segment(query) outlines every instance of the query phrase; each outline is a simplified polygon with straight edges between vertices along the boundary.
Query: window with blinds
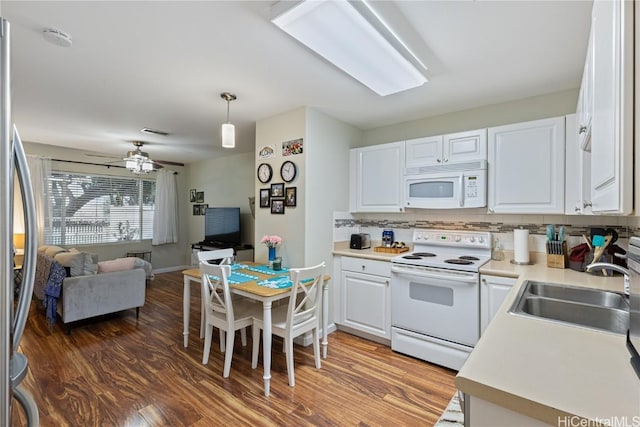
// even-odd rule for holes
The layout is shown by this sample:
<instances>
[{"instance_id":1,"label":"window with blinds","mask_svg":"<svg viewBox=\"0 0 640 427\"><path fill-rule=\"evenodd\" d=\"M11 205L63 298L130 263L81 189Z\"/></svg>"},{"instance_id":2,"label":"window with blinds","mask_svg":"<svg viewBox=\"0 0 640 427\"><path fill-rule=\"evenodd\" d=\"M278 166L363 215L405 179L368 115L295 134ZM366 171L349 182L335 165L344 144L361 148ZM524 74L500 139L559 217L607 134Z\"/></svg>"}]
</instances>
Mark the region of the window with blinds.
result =
<instances>
[{"instance_id":1,"label":"window with blinds","mask_svg":"<svg viewBox=\"0 0 640 427\"><path fill-rule=\"evenodd\" d=\"M155 197L155 181L138 177L118 177L58 172L53 172L49 178L49 186L51 209L49 223L46 227L45 238L47 244L66 245L98 244L125 241L138 241L152 238Z\"/></svg>"}]
</instances>

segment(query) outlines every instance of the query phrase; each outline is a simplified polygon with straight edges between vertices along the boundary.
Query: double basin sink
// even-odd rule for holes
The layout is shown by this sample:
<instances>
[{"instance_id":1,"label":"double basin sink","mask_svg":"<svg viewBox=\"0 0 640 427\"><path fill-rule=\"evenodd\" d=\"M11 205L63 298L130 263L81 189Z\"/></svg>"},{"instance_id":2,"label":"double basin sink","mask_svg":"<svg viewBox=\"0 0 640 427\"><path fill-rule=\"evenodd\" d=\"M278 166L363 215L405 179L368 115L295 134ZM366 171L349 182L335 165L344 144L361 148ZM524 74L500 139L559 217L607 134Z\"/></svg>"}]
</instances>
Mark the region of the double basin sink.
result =
<instances>
[{"instance_id":1,"label":"double basin sink","mask_svg":"<svg viewBox=\"0 0 640 427\"><path fill-rule=\"evenodd\" d=\"M608 291L541 282L527 281L523 285L519 294L509 312L520 315L539 318L562 323L621 334L626 334L629 324L629 310L628 299L622 294Z\"/></svg>"}]
</instances>

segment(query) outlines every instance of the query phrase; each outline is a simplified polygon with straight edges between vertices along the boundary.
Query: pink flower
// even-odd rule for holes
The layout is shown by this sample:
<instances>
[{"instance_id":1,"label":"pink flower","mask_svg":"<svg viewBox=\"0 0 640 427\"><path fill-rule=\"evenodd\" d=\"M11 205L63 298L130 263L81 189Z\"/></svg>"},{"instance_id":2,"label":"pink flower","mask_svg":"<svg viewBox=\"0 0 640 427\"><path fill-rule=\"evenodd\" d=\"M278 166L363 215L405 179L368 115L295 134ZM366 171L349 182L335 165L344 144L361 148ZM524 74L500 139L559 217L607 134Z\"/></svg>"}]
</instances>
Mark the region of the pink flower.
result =
<instances>
[{"instance_id":1,"label":"pink flower","mask_svg":"<svg viewBox=\"0 0 640 427\"><path fill-rule=\"evenodd\" d=\"M276 235L271 236L267 235L264 235L260 241L260 243L264 243L268 248L275 247L282 243L282 238Z\"/></svg>"}]
</instances>

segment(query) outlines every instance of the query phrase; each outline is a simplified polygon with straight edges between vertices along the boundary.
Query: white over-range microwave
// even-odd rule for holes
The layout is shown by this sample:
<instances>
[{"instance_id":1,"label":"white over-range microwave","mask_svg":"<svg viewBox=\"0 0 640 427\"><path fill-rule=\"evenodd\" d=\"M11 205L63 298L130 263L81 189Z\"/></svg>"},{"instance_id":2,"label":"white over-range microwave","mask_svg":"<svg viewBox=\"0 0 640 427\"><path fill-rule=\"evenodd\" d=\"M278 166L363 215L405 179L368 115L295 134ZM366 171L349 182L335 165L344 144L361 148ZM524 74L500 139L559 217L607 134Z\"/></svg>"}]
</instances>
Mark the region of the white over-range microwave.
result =
<instances>
[{"instance_id":1,"label":"white over-range microwave","mask_svg":"<svg viewBox=\"0 0 640 427\"><path fill-rule=\"evenodd\" d=\"M405 207L410 208L443 209L485 207L487 202L487 164L486 160L472 162L447 164L412 168L406 169L404 177Z\"/></svg>"}]
</instances>

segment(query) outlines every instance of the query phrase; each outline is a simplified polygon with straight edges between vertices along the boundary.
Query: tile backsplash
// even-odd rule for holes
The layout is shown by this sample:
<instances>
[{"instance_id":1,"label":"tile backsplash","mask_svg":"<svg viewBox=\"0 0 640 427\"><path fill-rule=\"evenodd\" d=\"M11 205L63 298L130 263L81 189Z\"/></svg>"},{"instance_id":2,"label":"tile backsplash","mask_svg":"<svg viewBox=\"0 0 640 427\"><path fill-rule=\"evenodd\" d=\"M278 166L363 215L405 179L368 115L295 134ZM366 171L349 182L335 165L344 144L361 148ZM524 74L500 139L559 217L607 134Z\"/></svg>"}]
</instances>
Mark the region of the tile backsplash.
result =
<instances>
[{"instance_id":1,"label":"tile backsplash","mask_svg":"<svg viewBox=\"0 0 640 427\"><path fill-rule=\"evenodd\" d=\"M640 217L588 216L542 215L486 215L486 210L482 213L467 213L461 214L459 210L448 210L433 214L424 214L418 210L401 214L354 214L346 212L334 212L334 241L343 241L349 239L350 234L359 232L370 233L373 241L380 241L383 228L394 230L395 240L410 243L414 228L434 229L481 231L491 232L494 240L494 246L497 240L505 251L513 250L513 230L521 227L530 230L530 251L545 252L546 226L552 224L565 227L566 238L569 248L582 242L582 234L590 236L590 227L613 228L619 235L618 245L626 249L628 236L640 235ZM484 211L481 209L469 211Z\"/></svg>"}]
</instances>

